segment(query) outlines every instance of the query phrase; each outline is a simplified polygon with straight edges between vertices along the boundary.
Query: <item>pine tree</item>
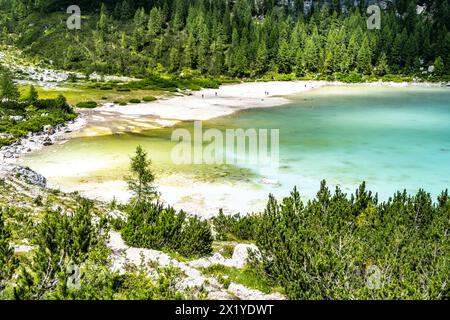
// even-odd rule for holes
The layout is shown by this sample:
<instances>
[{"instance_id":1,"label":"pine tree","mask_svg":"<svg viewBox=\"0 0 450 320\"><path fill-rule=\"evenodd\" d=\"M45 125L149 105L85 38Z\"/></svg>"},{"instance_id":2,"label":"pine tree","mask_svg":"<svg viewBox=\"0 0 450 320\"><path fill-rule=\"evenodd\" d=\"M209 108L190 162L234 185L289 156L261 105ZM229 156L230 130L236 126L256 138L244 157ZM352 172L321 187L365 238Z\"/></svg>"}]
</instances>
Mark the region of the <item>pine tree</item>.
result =
<instances>
[{"instance_id":1,"label":"pine tree","mask_svg":"<svg viewBox=\"0 0 450 320\"><path fill-rule=\"evenodd\" d=\"M434 62L434 67L433 74L438 76L442 76L443 75L445 71L445 67L443 61L443 60L439 55Z\"/></svg>"},{"instance_id":2,"label":"pine tree","mask_svg":"<svg viewBox=\"0 0 450 320\"><path fill-rule=\"evenodd\" d=\"M306 70L312 72L314 72L318 70L318 57L319 59L318 52L315 42L312 38L308 38L306 41L305 46L305 50L304 48L302 59L303 57L303 65Z\"/></svg>"},{"instance_id":3,"label":"pine tree","mask_svg":"<svg viewBox=\"0 0 450 320\"><path fill-rule=\"evenodd\" d=\"M289 44L284 38L281 42L279 47L277 60L278 68L279 72L287 74L291 72L293 64L293 61Z\"/></svg>"},{"instance_id":4,"label":"pine tree","mask_svg":"<svg viewBox=\"0 0 450 320\"><path fill-rule=\"evenodd\" d=\"M374 70L376 75L381 76L383 76L389 73L389 68L388 66L386 54L383 52L380 56L378 60L378 62Z\"/></svg>"},{"instance_id":5,"label":"pine tree","mask_svg":"<svg viewBox=\"0 0 450 320\"><path fill-rule=\"evenodd\" d=\"M160 35L162 29L163 19L162 14L159 8L155 7L154 6L150 12L147 29L147 33L149 37L153 39L155 37L159 35Z\"/></svg>"},{"instance_id":6,"label":"pine tree","mask_svg":"<svg viewBox=\"0 0 450 320\"><path fill-rule=\"evenodd\" d=\"M264 39L261 43L260 41L258 48L254 66L254 70L257 75L261 75L265 73L268 69L268 51L267 49L265 40Z\"/></svg>"},{"instance_id":7,"label":"pine tree","mask_svg":"<svg viewBox=\"0 0 450 320\"><path fill-rule=\"evenodd\" d=\"M129 177L127 179L129 190L133 193L135 204L139 204L154 200L158 194L154 185L155 177L150 168L151 164L151 160L147 160L147 153L143 150L141 146L137 146L135 156L131 158L131 171L132 175Z\"/></svg>"},{"instance_id":8,"label":"pine tree","mask_svg":"<svg viewBox=\"0 0 450 320\"><path fill-rule=\"evenodd\" d=\"M179 69L180 59L179 49L175 46L170 49L170 50L168 62L168 66L169 72L173 72L172 73L178 70Z\"/></svg>"},{"instance_id":9,"label":"pine tree","mask_svg":"<svg viewBox=\"0 0 450 320\"><path fill-rule=\"evenodd\" d=\"M12 78L11 74L8 70L4 70L0 75L0 100L4 99L11 100L18 100L20 96L20 94L17 87Z\"/></svg>"},{"instance_id":10,"label":"pine tree","mask_svg":"<svg viewBox=\"0 0 450 320\"><path fill-rule=\"evenodd\" d=\"M358 52L357 58L357 62L358 70L364 74L369 74L371 73L372 65L371 61L372 57L372 53L367 36L365 36L361 46Z\"/></svg>"},{"instance_id":11,"label":"pine tree","mask_svg":"<svg viewBox=\"0 0 450 320\"><path fill-rule=\"evenodd\" d=\"M121 4L120 11L120 17L122 20L126 20L131 18L132 16L132 11L133 13L131 6L129 2L129 0L123 0Z\"/></svg>"},{"instance_id":12,"label":"pine tree","mask_svg":"<svg viewBox=\"0 0 450 320\"><path fill-rule=\"evenodd\" d=\"M97 23L97 28L100 32L105 33L109 32L108 31L108 28L110 23L109 18L107 13L107 9L105 5L105 4L102 3L100 11L100 14L99 19Z\"/></svg>"},{"instance_id":13,"label":"pine tree","mask_svg":"<svg viewBox=\"0 0 450 320\"><path fill-rule=\"evenodd\" d=\"M37 101L39 97L37 91L33 85L30 85L29 92L27 97L26 100L30 105L34 105Z\"/></svg>"},{"instance_id":14,"label":"pine tree","mask_svg":"<svg viewBox=\"0 0 450 320\"><path fill-rule=\"evenodd\" d=\"M6 217L4 209L0 208L0 299L2 299L2 294L8 282L11 278L14 272L14 251L10 244L11 238L11 232L6 223Z\"/></svg>"}]
</instances>

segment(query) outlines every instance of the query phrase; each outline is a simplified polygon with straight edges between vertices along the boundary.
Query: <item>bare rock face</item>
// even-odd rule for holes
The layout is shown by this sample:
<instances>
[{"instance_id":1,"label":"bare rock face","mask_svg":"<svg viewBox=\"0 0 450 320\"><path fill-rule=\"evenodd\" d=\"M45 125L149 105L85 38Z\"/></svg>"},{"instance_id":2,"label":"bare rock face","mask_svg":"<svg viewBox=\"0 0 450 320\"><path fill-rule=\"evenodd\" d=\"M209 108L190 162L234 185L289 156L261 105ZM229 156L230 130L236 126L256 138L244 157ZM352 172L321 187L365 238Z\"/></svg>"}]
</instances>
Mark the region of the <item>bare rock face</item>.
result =
<instances>
[{"instance_id":1,"label":"bare rock face","mask_svg":"<svg viewBox=\"0 0 450 320\"><path fill-rule=\"evenodd\" d=\"M257 255L259 254L259 250L257 246L252 244L239 244L234 248L234 252L232 258L236 263L236 267L244 267L247 263L249 256L249 251L253 252Z\"/></svg>"},{"instance_id":2,"label":"bare rock face","mask_svg":"<svg viewBox=\"0 0 450 320\"><path fill-rule=\"evenodd\" d=\"M2 167L3 174L9 176L20 179L31 185L39 186L40 187L45 188L47 184L47 181L45 177L28 168L12 164L7 164Z\"/></svg>"}]
</instances>

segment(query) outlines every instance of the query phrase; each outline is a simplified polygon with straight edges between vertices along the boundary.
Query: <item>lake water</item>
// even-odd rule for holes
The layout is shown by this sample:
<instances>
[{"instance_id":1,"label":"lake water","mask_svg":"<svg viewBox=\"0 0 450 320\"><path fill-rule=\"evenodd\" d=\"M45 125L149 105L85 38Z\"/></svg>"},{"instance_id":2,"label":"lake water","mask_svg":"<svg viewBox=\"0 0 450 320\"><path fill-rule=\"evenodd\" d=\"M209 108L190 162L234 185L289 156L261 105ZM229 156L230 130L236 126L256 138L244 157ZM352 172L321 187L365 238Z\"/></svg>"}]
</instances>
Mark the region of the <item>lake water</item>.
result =
<instances>
[{"instance_id":1,"label":"lake water","mask_svg":"<svg viewBox=\"0 0 450 320\"><path fill-rule=\"evenodd\" d=\"M161 184L161 190L167 200L189 209L189 202L196 202L195 210L214 201L214 207L223 206L233 211L261 208L269 192L281 197L297 186L305 197L311 197L317 192L321 180L325 179L332 187L339 185L347 192L353 192L362 181L366 181L369 189L378 193L381 199L386 199L396 191L405 189L412 193L422 188L436 196L450 185L450 90L446 88L402 88L384 87L344 86L322 88L291 97L293 102L286 106L264 109L251 109L204 123L204 127L224 130L228 128L264 128L280 130L280 168L276 170L255 166L240 167L209 165L190 165L178 166L171 163L170 152L175 144L169 140L173 129L153 130L138 134L125 134L96 137L75 138L63 145L54 146L26 157L25 161L27 165L47 176L52 184L63 186L72 190L81 190L95 195L101 193L119 197L125 186L122 181L128 170L129 156L139 143L149 152ZM280 185L266 185L260 182L262 178L278 181ZM184 123L182 127L191 128L193 123ZM186 180L177 180L182 175ZM198 182L191 184L191 179Z\"/></svg>"}]
</instances>

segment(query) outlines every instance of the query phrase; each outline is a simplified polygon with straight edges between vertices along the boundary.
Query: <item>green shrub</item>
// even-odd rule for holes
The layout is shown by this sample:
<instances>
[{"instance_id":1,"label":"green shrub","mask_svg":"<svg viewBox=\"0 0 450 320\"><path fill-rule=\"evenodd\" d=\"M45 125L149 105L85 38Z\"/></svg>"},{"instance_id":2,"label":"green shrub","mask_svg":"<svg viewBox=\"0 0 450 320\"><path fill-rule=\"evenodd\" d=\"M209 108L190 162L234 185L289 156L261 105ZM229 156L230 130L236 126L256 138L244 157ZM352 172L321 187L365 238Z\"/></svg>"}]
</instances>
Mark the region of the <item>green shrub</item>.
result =
<instances>
[{"instance_id":1,"label":"green shrub","mask_svg":"<svg viewBox=\"0 0 450 320\"><path fill-rule=\"evenodd\" d=\"M208 254L212 252L212 244L213 238L207 221L202 221L197 218L186 218L186 214L182 211L178 213L171 207L165 207L161 204L157 203L138 203L128 209L128 218L126 223L122 226L121 231L122 236L126 243L131 246L149 248L157 250L173 250L187 257L193 257Z\"/></svg>"},{"instance_id":2,"label":"green shrub","mask_svg":"<svg viewBox=\"0 0 450 320\"><path fill-rule=\"evenodd\" d=\"M156 99L158 98L151 96L146 96L145 98L144 96L142 100L146 102L150 102L158 100Z\"/></svg>"},{"instance_id":3,"label":"green shrub","mask_svg":"<svg viewBox=\"0 0 450 320\"><path fill-rule=\"evenodd\" d=\"M141 102L141 100L134 98L129 100L130 103L137 104Z\"/></svg>"},{"instance_id":4,"label":"green shrub","mask_svg":"<svg viewBox=\"0 0 450 320\"><path fill-rule=\"evenodd\" d=\"M383 204L378 203L378 198L365 188L365 184L361 185L354 195L347 196L338 187L333 195L323 181L316 198L304 203L296 189L279 204L272 195L259 223L256 234L256 243L261 252L261 260L253 256L252 267L274 284L282 286L290 299L376 299L445 299L450 297L450 290L442 290L444 283L450 276L448 265L450 250L448 232L450 225L450 198L447 190L439 197L437 203L433 204L430 195L421 190L414 196L399 192ZM372 281L377 288L371 290L367 284ZM377 278L372 277L372 272L377 272Z\"/></svg>"},{"instance_id":5,"label":"green shrub","mask_svg":"<svg viewBox=\"0 0 450 320\"><path fill-rule=\"evenodd\" d=\"M216 233L217 231L216 239L224 241L231 240L253 240L255 237L255 229L259 220L259 215L254 215L240 216L239 214L233 215L225 215L221 209L219 215L213 218L213 223Z\"/></svg>"},{"instance_id":6,"label":"green shrub","mask_svg":"<svg viewBox=\"0 0 450 320\"><path fill-rule=\"evenodd\" d=\"M83 102L79 102L76 106L79 108L91 108L89 109L96 108L98 106L97 102L93 101L87 101Z\"/></svg>"},{"instance_id":7,"label":"green shrub","mask_svg":"<svg viewBox=\"0 0 450 320\"><path fill-rule=\"evenodd\" d=\"M166 247L173 249L177 246L177 241L180 237L183 224L185 217L184 213L177 214L173 208L166 208L161 204L146 203L137 205L130 210L127 222L122 229L122 235L124 239L129 245L149 248L157 250L161 250Z\"/></svg>"},{"instance_id":8,"label":"green shrub","mask_svg":"<svg viewBox=\"0 0 450 320\"><path fill-rule=\"evenodd\" d=\"M211 232L210 227L207 221L201 220L197 217L189 217L184 223L180 239L178 244L177 251L181 254L187 257L191 257L207 255L212 252L212 246L213 238Z\"/></svg>"}]
</instances>

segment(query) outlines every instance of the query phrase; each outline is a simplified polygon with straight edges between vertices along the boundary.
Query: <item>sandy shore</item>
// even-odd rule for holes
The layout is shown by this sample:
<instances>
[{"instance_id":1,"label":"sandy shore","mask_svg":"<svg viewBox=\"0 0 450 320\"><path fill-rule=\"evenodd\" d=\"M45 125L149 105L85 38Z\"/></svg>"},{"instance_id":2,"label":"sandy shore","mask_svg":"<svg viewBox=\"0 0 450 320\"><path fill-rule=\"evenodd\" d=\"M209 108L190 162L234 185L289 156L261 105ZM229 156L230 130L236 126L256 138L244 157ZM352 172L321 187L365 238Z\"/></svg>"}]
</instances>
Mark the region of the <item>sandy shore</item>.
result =
<instances>
[{"instance_id":1,"label":"sandy shore","mask_svg":"<svg viewBox=\"0 0 450 320\"><path fill-rule=\"evenodd\" d=\"M219 117L225 116L244 109L280 106L291 102L285 96L299 93L322 87L330 83L323 81L301 81L281 82L258 82L224 85L217 89L206 89L186 94L180 93L173 97L163 98L154 102L135 104L129 104L124 106L108 103L93 110L80 110L88 117L88 125L80 132L80 136L92 136L144 130L161 127L170 127L181 121L198 120L204 121Z\"/></svg>"},{"instance_id":2,"label":"sandy shore","mask_svg":"<svg viewBox=\"0 0 450 320\"><path fill-rule=\"evenodd\" d=\"M199 120L204 121L219 117L226 116L241 110L252 108L260 108L281 106L291 102L286 96L297 94L330 85L335 86L343 85L347 86L352 85L339 82L317 81L273 81L269 82L253 82L225 85L217 89L204 89L199 91L186 93L179 93L175 96L167 97L154 102L133 104L122 106L112 103L108 103L98 108L91 110L79 110L88 117L88 124L78 135L87 136L106 135L125 132L133 132L163 127L170 127L182 121ZM426 87L442 85L438 83L381 82L361 83L354 85L399 87L418 86Z\"/></svg>"},{"instance_id":3,"label":"sandy shore","mask_svg":"<svg viewBox=\"0 0 450 320\"><path fill-rule=\"evenodd\" d=\"M249 108L256 108L277 106L289 103L288 99L280 96L289 95L299 93L324 86L328 82L316 81L295 81L293 82L259 82L224 85L217 89L206 89L186 95L178 96L150 103L143 103L134 105L120 106L111 104L97 109L99 112L103 111L114 112L121 115L149 116L169 120L187 121L188 120L206 120L227 115L237 111Z\"/></svg>"}]
</instances>

